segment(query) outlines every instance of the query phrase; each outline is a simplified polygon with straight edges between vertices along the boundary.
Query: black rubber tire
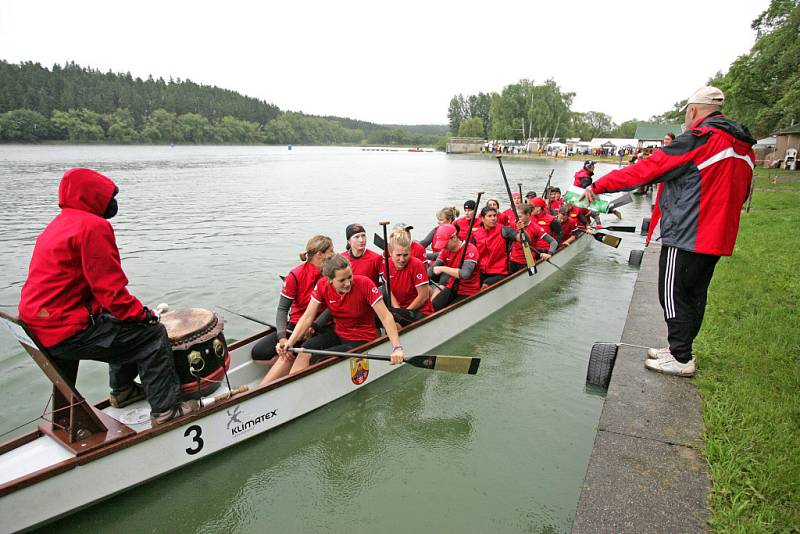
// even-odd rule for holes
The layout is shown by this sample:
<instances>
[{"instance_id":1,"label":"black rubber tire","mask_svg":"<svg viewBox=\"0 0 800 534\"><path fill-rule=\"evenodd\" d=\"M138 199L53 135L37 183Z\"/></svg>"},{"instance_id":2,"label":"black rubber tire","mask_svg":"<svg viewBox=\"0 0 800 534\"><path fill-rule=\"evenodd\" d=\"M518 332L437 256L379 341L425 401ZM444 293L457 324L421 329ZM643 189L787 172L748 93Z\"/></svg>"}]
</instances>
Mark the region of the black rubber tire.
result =
<instances>
[{"instance_id":1,"label":"black rubber tire","mask_svg":"<svg viewBox=\"0 0 800 534\"><path fill-rule=\"evenodd\" d=\"M649 227L651 219L648 216L647 218L643 218L640 233L640 235L646 236L649 230Z\"/></svg>"},{"instance_id":2,"label":"black rubber tire","mask_svg":"<svg viewBox=\"0 0 800 534\"><path fill-rule=\"evenodd\" d=\"M606 343L598 342L593 345L591 350L586 379L587 384L605 389L607 389L611 378L617 354L618 346L613 343Z\"/></svg>"},{"instance_id":3,"label":"black rubber tire","mask_svg":"<svg viewBox=\"0 0 800 534\"><path fill-rule=\"evenodd\" d=\"M640 266L641 264L644 252L643 250L634 249L630 251L628 263L632 266Z\"/></svg>"}]
</instances>

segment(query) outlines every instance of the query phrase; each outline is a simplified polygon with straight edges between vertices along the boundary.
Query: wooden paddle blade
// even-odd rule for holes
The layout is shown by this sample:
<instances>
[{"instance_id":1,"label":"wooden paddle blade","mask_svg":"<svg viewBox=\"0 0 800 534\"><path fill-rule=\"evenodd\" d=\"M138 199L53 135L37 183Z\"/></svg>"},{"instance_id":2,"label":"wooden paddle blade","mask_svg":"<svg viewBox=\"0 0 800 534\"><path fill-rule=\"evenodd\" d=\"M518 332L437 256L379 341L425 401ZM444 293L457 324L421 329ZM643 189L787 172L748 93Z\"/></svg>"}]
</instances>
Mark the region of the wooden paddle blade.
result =
<instances>
[{"instance_id":1,"label":"wooden paddle blade","mask_svg":"<svg viewBox=\"0 0 800 534\"><path fill-rule=\"evenodd\" d=\"M471 357L437 355L420 355L406 359L405 362L413 366L426 369L440 371L467 374L477 374L481 358Z\"/></svg>"},{"instance_id":2,"label":"wooden paddle blade","mask_svg":"<svg viewBox=\"0 0 800 534\"><path fill-rule=\"evenodd\" d=\"M608 234L603 234L601 240L604 244L614 247L612 248L617 248L621 242L621 238Z\"/></svg>"},{"instance_id":3,"label":"wooden paddle blade","mask_svg":"<svg viewBox=\"0 0 800 534\"><path fill-rule=\"evenodd\" d=\"M376 233L374 235L373 242L376 247L382 250L385 250L385 242L383 238Z\"/></svg>"},{"instance_id":4,"label":"wooden paddle blade","mask_svg":"<svg viewBox=\"0 0 800 534\"><path fill-rule=\"evenodd\" d=\"M528 244L523 242L523 250L526 262L528 273L530 277L537 273L536 265L535 260Z\"/></svg>"}]
</instances>

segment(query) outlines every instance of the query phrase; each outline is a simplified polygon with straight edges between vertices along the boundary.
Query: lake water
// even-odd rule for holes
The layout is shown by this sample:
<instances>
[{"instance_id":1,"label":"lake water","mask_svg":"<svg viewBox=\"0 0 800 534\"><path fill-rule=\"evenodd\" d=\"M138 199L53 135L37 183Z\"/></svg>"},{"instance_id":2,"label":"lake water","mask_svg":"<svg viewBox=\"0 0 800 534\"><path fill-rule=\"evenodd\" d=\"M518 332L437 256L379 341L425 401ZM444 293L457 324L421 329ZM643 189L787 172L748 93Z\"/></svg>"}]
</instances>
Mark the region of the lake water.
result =
<instances>
[{"instance_id":1,"label":"lake water","mask_svg":"<svg viewBox=\"0 0 800 534\"><path fill-rule=\"evenodd\" d=\"M303 418L69 517L53 525L63 532L101 531L204 532L569 532L604 397L584 387L589 350L594 341L619 340L637 271L627 264L629 249L644 247L638 233L625 235L619 250L595 242L569 266L510 306L440 348L439 353L479 355L483 360L478 376L429 372L407 367ZM371 236L381 218L415 225L415 237L423 237L435 223L435 211L446 205L461 205L481 191L509 206L498 165L492 158L425 153L363 151L357 148L279 147L0 146L0 304L14 313L36 237L56 214L59 177L71 166L87 166L105 173L119 184L119 214L112 220L131 292L151 307L166 301L174 308L222 306L272 322L281 284L279 277L295 265L307 239L318 232L333 237L337 251L344 249L346 224L361 222ZM40 416L51 391L45 377L7 331L0 330L0 433ZM550 169L555 168L552 185L567 186L581 163L571 161L506 159L508 180L541 192ZM78 387L93 402L108 395L106 365L89 362L82 364ZM227 337L241 339L260 326L225 312ZM643 198L624 208L625 224L639 224L648 207ZM598 163L598 177L614 167Z\"/></svg>"}]
</instances>

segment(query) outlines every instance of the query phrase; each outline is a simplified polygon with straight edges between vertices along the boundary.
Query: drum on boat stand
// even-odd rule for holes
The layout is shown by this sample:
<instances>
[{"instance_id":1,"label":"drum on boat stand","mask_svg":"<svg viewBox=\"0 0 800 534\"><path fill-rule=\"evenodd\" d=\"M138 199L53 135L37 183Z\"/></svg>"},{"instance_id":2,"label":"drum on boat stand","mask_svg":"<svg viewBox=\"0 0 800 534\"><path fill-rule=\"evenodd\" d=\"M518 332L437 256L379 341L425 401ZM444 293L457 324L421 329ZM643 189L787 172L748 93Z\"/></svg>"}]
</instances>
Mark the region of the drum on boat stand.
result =
<instances>
[{"instance_id":1,"label":"drum on boat stand","mask_svg":"<svg viewBox=\"0 0 800 534\"><path fill-rule=\"evenodd\" d=\"M218 388L230 364L230 356L223 333L224 319L212 311L198 308L165 311L159 320L166 328L174 356L175 365L181 384L181 399L198 399L203 396L207 396Z\"/></svg>"}]
</instances>

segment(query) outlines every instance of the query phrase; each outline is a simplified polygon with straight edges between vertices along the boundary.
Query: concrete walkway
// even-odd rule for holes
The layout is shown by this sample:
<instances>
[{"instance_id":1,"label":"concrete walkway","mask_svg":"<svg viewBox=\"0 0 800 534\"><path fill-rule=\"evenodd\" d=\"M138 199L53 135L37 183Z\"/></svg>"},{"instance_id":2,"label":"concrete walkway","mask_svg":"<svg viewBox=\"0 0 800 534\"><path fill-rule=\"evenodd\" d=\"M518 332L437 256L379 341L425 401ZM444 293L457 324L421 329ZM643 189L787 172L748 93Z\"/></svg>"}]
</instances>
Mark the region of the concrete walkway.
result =
<instances>
[{"instance_id":1,"label":"concrete walkway","mask_svg":"<svg viewBox=\"0 0 800 534\"><path fill-rule=\"evenodd\" d=\"M703 451L703 424L701 400L692 379L670 377L644 369L645 350L620 346L573 524L572 533L675 532L685 533L706 531L708 512L707 499L710 483ZM657 293L659 247L650 246L646 250L635 287L622 337L622 342L655 347L666 346L666 328Z\"/></svg>"}]
</instances>

